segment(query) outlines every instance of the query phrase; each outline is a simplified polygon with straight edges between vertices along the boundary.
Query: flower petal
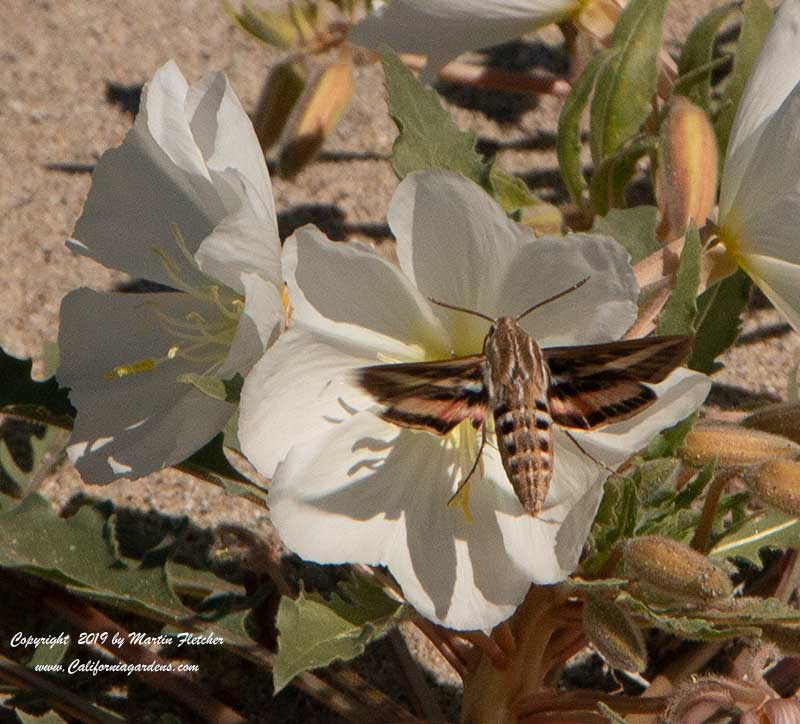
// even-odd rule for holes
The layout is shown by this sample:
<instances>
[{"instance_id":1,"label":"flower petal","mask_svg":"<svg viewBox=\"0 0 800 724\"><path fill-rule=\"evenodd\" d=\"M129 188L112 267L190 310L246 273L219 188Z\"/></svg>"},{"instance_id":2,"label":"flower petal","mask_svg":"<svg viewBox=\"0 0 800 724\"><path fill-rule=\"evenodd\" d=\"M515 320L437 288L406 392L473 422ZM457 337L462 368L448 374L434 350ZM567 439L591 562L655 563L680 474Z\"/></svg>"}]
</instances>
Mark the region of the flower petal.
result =
<instances>
[{"instance_id":1,"label":"flower petal","mask_svg":"<svg viewBox=\"0 0 800 724\"><path fill-rule=\"evenodd\" d=\"M172 283L159 256L151 250L161 249L176 261L183 257L176 244L171 225L178 228L191 252L227 212L215 190L199 150L194 143L184 109L187 84L177 67L171 61L159 70L144 90L140 113L122 145L105 153L96 165L91 188L69 246L109 267L124 271L131 275L168 285Z\"/></svg>"},{"instance_id":2,"label":"flower petal","mask_svg":"<svg viewBox=\"0 0 800 724\"><path fill-rule=\"evenodd\" d=\"M282 285L281 248L275 216L265 216L248 203L242 203L238 209L221 220L200 244L194 257L202 271L209 276L222 282L239 293L244 293L241 281L241 273L254 273L278 286ZM255 194L247 193L248 182L235 171L229 171L227 175L231 183L236 186L241 199Z\"/></svg>"},{"instance_id":3,"label":"flower petal","mask_svg":"<svg viewBox=\"0 0 800 724\"><path fill-rule=\"evenodd\" d=\"M493 486L476 480L471 505L473 520L467 523L462 510L446 506L454 485L470 465L445 449L443 439L424 433L398 429L369 413L359 413L332 429L297 445L277 470L269 496L273 522L286 544L304 558L324 562L359 562L387 565L403 589L405 597L425 617L454 629L488 629L509 616L525 595L530 581L514 567L505 551L493 505ZM532 539L529 548L534 555L536 541Z\"/></svg>"},{"instance_id":4,"label":"flower petal","mask_svg":"<svg viewBox=\"0 0 800 724\"><path fill-rule=\"evenodd\" d=\"M425 75L431 80L438 70L463 52L496 45L518 37L535 28L566 17L580 7L580 0L392 0L379 5L350 31L349 40L356 44L376 49L384 43L399 52L421 53L429 56Z\"/></svg>"},{"instance_id":5,"label":"flower petal","mask_svg":"<svg viewBox=\"0 0 800 724\"><path fill-rule=\"evenodd\" d=\"M237 373L246 374L252 366L277 339L284 326L285 312L281 293L275 285L266 281L258 274L242 273L242 283L245 294L244 307L240 316L235 336L225 361L216 374L225 380Z\"/></svg>"},{"instance_id":6,"label":"flower petal","mask_svg":"<svg viewBox=\"0 0 800 724\"><path fill-rule=\"evenodd\" d=\"M751 158L743 174L740 188L727 215L720 217L721 226L735 238L735 250L742 254L757 254L770 256L796 264L800 263L800 246L797 228L797 218L800 211L800 84L798 84L766 124L758 146L758 153Z\"/></svg>"},{"instance_id":7,"label":"flower petal","mask_svg":"<svg viewBox=\"0 0 800 724\"><path fill-rule=\"evenodd\" d=\"M765 133L766 124L800 80L800 65L797 61L798 48L800 44L800 0L784 0L774 19L742 95L730 136L721 184L720 203L720 218L725 217L734 204L734 200L740 190L746 188L745 171L753 158L762 138L769 140L771 135Z\"/></svg>"},{"instance_id":8,"label":"flower petal","mask_svg":"<svg viewBox=\"0 0 800 724\"><path fill-rule=\"evenodd\" d=\"M79 289L67 295L62 302L59 341L61 362L57 376L60 384L70 388L70 399L78 412L68 450L71 459L86 481L98 483L109 482L121 476L136 478L181 461L200 448L222 429L234 410L232 405L209 398L190 385L176 382L176 377L184 373L202 371L178 357L148 371L119 378L110 374L115 367L150 358L162 358L174 342L154 318L154 308L179 319L196 307L196 301L181 293L151 294L98 293L88 289Z\"/></svg>"},{"instance_id":9,"label":"flower petal","mask_svg":"<svg viewBox=\"0 0 800 724\"><path fill-rule=\"evenodd\" d=\"M507 300L503 314L515 315L587 278L581 287L527 315L520 323L542 347L575 344L591 344L620 338L636 320L639 289L631 268L629 255L620 244L608 237L585 234L571 234L565 237L541 237L525 245L518 250L496 290L498 300Z\"/></svg>"},{"instance_id":10,"label":"flower petal","mask_svg":"<svg viewBox=\"0 0 800 724\"><path fill-rule=\"evenodd\" d=\"M287 330L256 364L246 378L241 394L238 435L242 450L263 476L271 477L276 467L292 446L322 431L335 428L356 409L365 409L374 406L373 400L353 382L351 374L355 368L376 363L373 350L360 339L348 341L345 337L310 333L305 329L296 326Z\"/></svg>"},{"instance_id":11,"label":"flower petal","mask_svg":"<svg viewBox=\"0 0 800 724\"><path fill-rule=\"evenodd\" d=\"M441 170L410 173L398 187L391 201L388 214L389 224L397 240L397 252L401 268L426 297L464 307L494 317L503 313L498 300L497 291L509 265L520 249L534 240L532 232L510 220L497 203L480 187L457 173ZM459 353L478 352L487 327L486 322L458 313L451 314L437 309L449 328L466 327L453 335L457 340L469 335L473 349Z\"/></svg>"},{"instance_id":12,"label":"flower petal","mask_svg":"<svg viewBox=\"0 0 800 724\"><path fill-rule=\"evenodd\" d=\"M235 169L245 177L252 188L259 190L259 198L264 203L266 215L272 219L277 233L271 183L262 151L251 122L241 105L226 76L222 73L214 73L207 76L189 89L186 98L186 114L190 121L192 135L208 167L216 171L224 171L230 168Z\"/></svg>"},{"instance_id":13,"label":"flower petal","mask_svg":"<svg viewBox=\"0 0 800 724\"><path fill-rule=\"evenodd\" d=\"M317 329L328 335L337 333L339 329L346 339L365 334L371 345L383 338L374 349L407 361L415 358L414 352L409 358L408 344L417 347L416 359L421 359L420 345L439 351L445 357L449 350L449 340L428 302L396 266L376 254L353 245L332 242L313 226L304 226L287 240L283 257L284 270L294 311L294 319L308 329Z\"/></svg>"},{"instance_id":14,"label":"flower petal","mask_svg":"<svg viewBox=\"0 0 800 724\"><path fill-rule=\"evenodd\" d=\"M753 254L742 255L741 263L746 272L752 277L759 287L776 307L787 319L796 331L800 332L800 265L779 259Z\"/></svg>"}]
</instances>

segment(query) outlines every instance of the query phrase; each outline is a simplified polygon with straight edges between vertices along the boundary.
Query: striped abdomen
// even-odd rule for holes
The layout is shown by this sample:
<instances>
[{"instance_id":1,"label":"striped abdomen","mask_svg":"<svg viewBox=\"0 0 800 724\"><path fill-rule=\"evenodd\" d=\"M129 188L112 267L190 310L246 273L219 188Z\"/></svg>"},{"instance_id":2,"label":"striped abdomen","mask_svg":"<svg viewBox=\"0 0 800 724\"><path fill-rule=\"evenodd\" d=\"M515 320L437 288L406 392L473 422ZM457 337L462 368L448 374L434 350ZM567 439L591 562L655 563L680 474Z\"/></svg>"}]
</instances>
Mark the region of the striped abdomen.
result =
<instances>
[{"instance_id":1,"label":"striped abdomen","mask_svg":"<svg viewBox=\"0 0 800 724\"><path fill-rule=\"evenodd\" d=\"M547 400L548 379L541 352L529 335L512 318L500 318L486 340L486 354L487 360L486 381L493 410L498 447L505 471L523 507L533 516L540 512L547 494L553 470L552 443L552 421Z\"/></svg>"}]
</instances>

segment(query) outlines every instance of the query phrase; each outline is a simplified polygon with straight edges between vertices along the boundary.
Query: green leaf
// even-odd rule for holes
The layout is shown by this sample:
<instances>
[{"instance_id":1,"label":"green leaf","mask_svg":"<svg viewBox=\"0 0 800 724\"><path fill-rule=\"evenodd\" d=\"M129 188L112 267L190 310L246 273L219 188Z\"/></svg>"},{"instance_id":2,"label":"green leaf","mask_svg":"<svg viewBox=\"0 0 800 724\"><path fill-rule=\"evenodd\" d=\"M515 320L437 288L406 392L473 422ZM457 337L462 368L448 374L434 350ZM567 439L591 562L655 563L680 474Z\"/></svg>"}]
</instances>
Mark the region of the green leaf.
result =
<instances>
[{"instance_id":1,"label":"green leaf","mask_svg":"<svg viewBox=\"0 0 800 724\"><path fill-rule=\"evenodd\" d=\"M179 620L191 613L180 601L170 588L164 568L155 567L130 567L116 556L105 535L106 519L96 508L85 505L69 518L60 518L47 500L35 493L30 495L15 508L0 513L0 567L23 572L60 584L73 593L144 615L154 615L163 620Z\"/></svg>"},{"instance_id":2,"label":"green leaf","mask_svg":"<svg viewBox=\"0 0 800 724\"><path fill-rule=\"evenodd\" d=\"M602 702L598 702L596 705L599 713L606 718L607 721L611 724L626 724L625 718L619 714L610 707Z\"/></svg>"},{"instance_id":3,"label":"green leaf","mask_svg":"<svg viewBox=\"0 0 800 724\"><path fill-rule=\"evenodd\" d=\"M692 221L687 231L685 243L682 251L676 276L675 286L661 313L656 334L661 335L693 334L695 320L697 313L697 295L700 279L700 263L701 243L696 224Z\"/></svg>"},{"instance_id":4,"label":"green leaf","mask_svg":"<svg viewBox=\"0 0 800 724\"><path fill-rule=\"evenodd\" d=\"M590 196L595 214L603 216L607 215L612 208L625 207L625 188L636 171L639 160L656 149L658 141L653 137L638 139L624 145L608 157L603 160L595 170L590 183Z\"/></svg>"},{"instance_id":5,"label":"green leaf","mask_svg":"<svg viewBox=\"0 0 800 724\"><path fill-rule=\"evenodd\" d=\"M225 379L213 376L205 375L201 375L194 373L186 373L177 377L178 382L192 385L209 397L216 400L229 402L235 404L239 402L241 390L244 381L242 376L238 372L231 379Z\"/></svg>"},{"instance_id":6,"label":"green leaf","mask_svg":"<svg viewBox=\"0 0 800 724\"><path fill-rule=\"evenodd\" d=\"M758 627L750 625L729 625L725 620L710 620L703 609L669 610L656 609L626 592L621 592L617 598L617 603L624 606L633 614L641 617L649 624L683 639L711 641L731 639L740 636L757 636L761 633Z\"/></svg>"},{"instance_id":7,"label":"green leaf","mask_svg":"<svg viewBox=\"0 0 800 724\"><path fill-rule=\"evenodd\" d=\"M741 270L737 270L733 275L723 280L704 292L698 299L697 332L691 357L688 366L692 369L709 374L721 369L723 365L715 361L717 357L733 345L741 329L741 316L748 303L752 286L750 278Z\"/></svg>"},{"instance_id":8,"label":"green leaf","mask_svg":"<svg viewBox=\"0 0 800 724\"><path fill-rule=\"evenodd\" d=\"M14 415L69 428L75 415L75 410L69 401L67 390L59 386L54 377L39 383L31 378L32 363L30 359L19 359L9 355L0 348L0 412Z\"/></svg>"},{"instance_id":9,"label":"green leaf","mask_svg":"<svg viewBox=\"0 0 800 724\"><path fill-rule=\"evenodd\" d=\"M800 519L772 508L755 515L743 525L716 541L709 554L713 557L741 558L759 567L762 565L759 553L762 548L767 547L787 548L800 546Z\"/></svg>"},{"instance_id":10,"label":"green leaf","mask_svg":"<svg viewBox=\"0 0 800 724\"><path fill-rule=\"evenodd\" d=\"M267 496L267 491L237 471L226 457L222 444L224 436L221 432L202 448L196 452L181 464L175 467L226 490L229 494L245 498L262 506L266 504Z\"/></svg>"},{"instance_id":11,"label":"green leaf","mask_svg":"<svg viewBox=\"0 0 800 724\"><path fill-rule=\"evenodd\" d=\"M21 724L66 724L66 722L60 715L53 711L49 711L39 716L29 714L19 709L14 709L15 713L20 720Z\"/></svg>"},{"instance_id":12,"label":"green leaf","mask_svg":"<svg viewBox=\"0 0 800 724\"><path fill-rule=\"evenodd\" d=\"M682 443L685 437L692 428L697 417L697 413L694 413L672 427L659 433L648 446L642 455L646 460L650 460L674 455Z\"/></svg>"},{"instance_id":13,"label":"green leaf","mask_svg":"<svg viewBox=\"0 0 800 724\"><path fill-rule=\"evenodd\" d=\"M605 564L612 549L618 541L633 534L639 514L639 501L636 485L633 479L620 476L612 476L606 481L602 500L594 521L590 536L586 545L586 557L582 564L584 569L590 572L596 572Z\"/></svg>"},{"instance_id":14,"label":"green leaf","mask_svg":"<svg viewBox=\"0 0 800 724\"><path fill-rule=\"evenodd\" d=\"M712 10L695 25L687 38L682 50L678 66L678 77L676 88L680 83L680 92L709 113L711 109L711 79L712 61L715 37L721 25L736 5L732 3ZM692 73L692 83L681 83L681 79ZM699 69L703 69L701 73L694 73Z\"/></svg>"},{"instance_id":15,"label":"green leaf","mask_svg":"<svg viewBox=\"0 0 800 724\"><path fill-rule=\"evenodd\" d=\"M54 426L46 426L41 437L33 430L28 436L27 443L30 447L31 461L31 468L25 471L19 466L4 440L0 440L0 467L10 481L10 486L13 486L13 494L17 497L24 497L52 468L63 452L69 437L69 432Z\"/></svg>"},{"instance_id":16,"label":"green leaf","mask_svg":"<svg viewBox=\"0 0 800 724\"><path fill-rule=\"evenodd\" d=\"M652 109L651 102L657 88L658 72L658 57L661 46L662 23L666 0L631 0L620 15L612 36L612 47L618 51L598 75L590 112L590 143L594 162L597 166L637 133Z\"/></svg>"},{"instance_id":17,"label":"green leaf","mask_svg":"<svg viewBox=\"0 0 800 724\"><path fill-rule=\"evenodd\" d=\"M596 218L591 232L610 236L623 246L631 256L631 264L635 264L661 248L656 238L656 230L658 222L656 206L638 206L625 209L611 209L606 216Z\"/></svg>"},{"instance_id":18,"label":"green leaf","mask_svg":"<svg viewBox=\"0 0 800 724\"><path fill-rule=\"evenodd\" d=\"M720 159L724 159L731 130L745 84L765 38L772 19L772 11L764 0L744 0L742 24L734 58L733 69L721 99L721 110L715 122L715 127L720 155Z\"/></svg>"},{"instance_id":19,"label":"green leaf","mask_svg":"<svg viewBox=\"0 0 800 724\"><path fill-rule=\"evenodd\" d=\"M301 593L297 599L282 597L279 607L276 622L279 633L278 647L273 674L275 694L285 687L297 674L310 669L325 666L336 660L347 661L361 654L369 642L384 634L397 623L403 612L403 606L363 577L357 575L349 582L340 584L340 593L334 594L327 600L316 594Z\"/></svg>"},{"instance_id":20,"label":"green leaf","mask_svg":"<svg viewBox=\"0 0 800 724\"><path fill-rule=\"evenodd\" d=\"M392 166L399 179L414 171L435 168L442 168L457 172L488 189L490 166L475 149L476 136L459 130L453 122L449 114L442 106L436 93L422 85L394 52L385 47L381 50L388 100L389 113L400 131L393 147Z\"/></svg>"},{"instance_id":21,"label":"green leaf","mask_svg":"<svg viewBox=\"0 0 800 724\"><path fill-rule=\"evenodd\" d=\"M53 644L41 644L35 647L32 657L27 664L27 668L32 669L40 665L49 666L61 663L70 645L71 640L67 635L63 641L56 641L60 634L65 633L63 629L50 624L47 630L36 634L43 636L53 636Z\"/></svg>"},{"instance_id":22,"label":"green leaf","mask_svg":"<svg viewBox=\"0 0 800 724\"><path fill-rule=\"evenodd\" d=\"M588 186L583 175L581 156L582 143L581 136L581 121L597 77L605 66L617 53L616 49L610 48L601 51L593 56L578 79L574 82L562 108L559 118L557 140L557 151L561 176L569 193L575 201L580 203Z\"/></svg>"}]
</instances>

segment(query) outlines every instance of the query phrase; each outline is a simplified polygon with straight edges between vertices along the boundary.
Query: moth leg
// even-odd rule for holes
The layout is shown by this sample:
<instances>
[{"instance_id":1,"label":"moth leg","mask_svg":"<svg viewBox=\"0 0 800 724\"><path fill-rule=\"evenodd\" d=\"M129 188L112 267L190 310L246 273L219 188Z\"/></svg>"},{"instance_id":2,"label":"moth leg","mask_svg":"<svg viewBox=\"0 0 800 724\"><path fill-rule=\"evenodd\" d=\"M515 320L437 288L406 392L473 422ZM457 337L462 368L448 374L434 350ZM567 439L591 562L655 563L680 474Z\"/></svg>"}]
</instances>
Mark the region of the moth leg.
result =
<instances>
[{"instance_id":1,"label":"moth leg","mask_svg":"<svg viewBox=\"0 0 800 724\"><path fill-rule=\"evenodd\" d=\"M613 470L589 453L567 429L561 428L573 443L579 450L581 452L599 466L604 469L612 475L618 475L617 471Z\"/></svg>"},{"instance_id":2,"label":"moth leg","mask_svg":"<svg viewBox=\"0 0 800 724\"><path fill-rule=\"evenodd\" d=\"M447 505L452 507L459 495L467 484L472 476L475 472L482 455L483 450L487 440L486 427L485 422L481 428L482 432L482 438L478 453L474 462L468 474L459 484L457 488L448 501Z\"/></svg>"}]
</instances>

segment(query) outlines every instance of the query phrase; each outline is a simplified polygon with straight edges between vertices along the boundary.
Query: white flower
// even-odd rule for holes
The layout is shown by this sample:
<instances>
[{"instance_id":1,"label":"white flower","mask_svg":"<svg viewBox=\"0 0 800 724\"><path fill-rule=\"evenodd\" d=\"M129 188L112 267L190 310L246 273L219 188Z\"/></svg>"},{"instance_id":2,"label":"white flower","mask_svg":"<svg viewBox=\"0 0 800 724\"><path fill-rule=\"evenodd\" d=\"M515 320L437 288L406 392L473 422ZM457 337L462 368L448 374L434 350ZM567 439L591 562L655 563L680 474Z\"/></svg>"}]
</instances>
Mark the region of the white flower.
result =
<instances>
[{"instance_id":1,"label":"white flower","mask_svg":"<svg viewBox=\"0 0 800 724\"><path fill-rule=\"evenodd\" d=\"M421 53L427 56L426 76L429 80L445 65L463 52L493 46L516 38L534 29L563 19L581 10L587 0L391 0L387 3L379 2L369 15L353 27L348 36L353 43L367 47L376 48L383 42L399 52Z\"/></svg>"},{"instance_id":2,"label":"white flower","mask_svg":"<svg viewBox=\"0 0 800 724\"><path fill-rule=\"evenodd\" d=\"M77 415L68 453L86 481L105 483L120 476L134 478L184 460L221 430L235 409L231 403L206 396L181 375L208 375L226 379L245 374L282 329L280 246L268 172L251 124L224 75L215 73L190 88L174 62L162 66L144 91L140 113L121 146L105 153L97 165L89 194L68 246L110 267L170 288L146 293L101 293L83 287L66 295L61 307L59 382L68 387Z\"/></svg>"},{"instance_id":3,"label":"white flower","mask_svg":"<svg viewBox=\"0 0 800 724\"><path fill-rule=\"evenodd\" d=\"M512 222L480 188L452 172L434 171L411 174L400 185L391 203L389 222L397 240L400 269L367 249L330 242L314 227L304 227L286 242L284 271L294 307L293 324L248 375L242 393L239 433L243 451L263 474L274 477L269 499L274 524L288 546L304 558L324 563L358 562L387 565L412 605L428 618L457 629L489 628L511 614L532 582L547 583L561 580L574 569L599 502L606 472L577 450L560 430L555 433L555 473L542 513L534 518L522 510L502 467L492 434L469 486L469 515L447 502L475 460L479 435L465 422L444 437L394 426L376 416L374 402L353 382L354 369L377 363L430 360L481 352L487 321L432 305L428 296L493 315L514 314L590 275L581 289L532 313L522 323L542 346L608 341L620 337L636 318L638 290L625 251L610 238L586 235L534 239L528 230ZM704 376L679 369L657 387L661 399L639 416L592 434L576 434L582 446L608 465L617 465L661 429L682 419L700 406L710 385Z\"/></svg>"},{"instance_id":4,"label":"white flower","mask_svg":"<svg viewBox=\"0 0 800 724\"><path fill-rule=\"evenodd\" d=\"M721 183L719 214L720 237L730 255L753 279L796 329L800 332L800 232L797 227L800 216L800 0L785 0L777 14L743 93L730 136Z\"/></svg>"}]
</instances>

